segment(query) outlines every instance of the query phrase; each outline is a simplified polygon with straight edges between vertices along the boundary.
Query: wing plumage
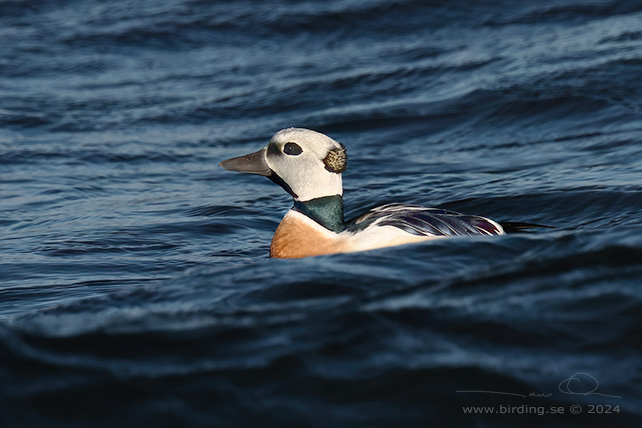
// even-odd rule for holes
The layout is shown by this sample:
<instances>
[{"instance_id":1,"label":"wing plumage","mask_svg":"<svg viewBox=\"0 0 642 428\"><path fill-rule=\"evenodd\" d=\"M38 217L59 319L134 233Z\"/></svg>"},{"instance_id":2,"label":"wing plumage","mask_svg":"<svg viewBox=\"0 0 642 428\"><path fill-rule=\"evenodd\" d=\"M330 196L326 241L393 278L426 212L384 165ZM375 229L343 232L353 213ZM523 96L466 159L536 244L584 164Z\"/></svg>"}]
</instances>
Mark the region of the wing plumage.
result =
<instances>
[{"instance_id":1,"label":"wing plumage","mask_svg":"<svg viewBox=\"0 0 642 428\"><path fill-rule=\"evenodd\" d=\"M444 209L430 208L404 204L387 204L373 209L349 221L347 225L347 231L358 232L372 225L383 226L387 225L396 227L410 234L420 236L461 236L484 235L495 235L504 234L500 226L491 220L478 216L462 214Z\"/></svg>"}]
</instances>

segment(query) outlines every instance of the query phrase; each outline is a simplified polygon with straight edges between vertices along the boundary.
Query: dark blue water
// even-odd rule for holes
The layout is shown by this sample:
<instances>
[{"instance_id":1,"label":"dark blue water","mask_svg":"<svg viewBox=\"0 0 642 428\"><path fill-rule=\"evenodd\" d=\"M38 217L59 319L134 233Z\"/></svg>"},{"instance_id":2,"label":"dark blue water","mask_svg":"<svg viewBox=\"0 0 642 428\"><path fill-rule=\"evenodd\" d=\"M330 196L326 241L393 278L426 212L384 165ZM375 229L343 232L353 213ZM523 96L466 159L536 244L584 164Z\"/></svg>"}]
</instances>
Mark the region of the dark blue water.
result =
<instances>
[{"instance_id":1,"label":"dark blue water","mask_svg":"<svg viewBox=\"0 0 642 428\"><path fill-rule=\"evenodd\" d=\"M408 427L641 426L642 415L642 3L635 1L456 1L210 2L194 0L39 1L3 0L0 9L0 427L250 427L404 426ZM460 238L360 253L294 260L268 259L270 237L292 201L284 191L264 178L230 173L217 167L220 160L260 149L277 130L293 125L323 131L346 145L351 159L343 178L348 218L380 203L404 202L488 216L499 221L527 221L557 227L533 233L490 238Z\"/></svg>"}]
</instances>

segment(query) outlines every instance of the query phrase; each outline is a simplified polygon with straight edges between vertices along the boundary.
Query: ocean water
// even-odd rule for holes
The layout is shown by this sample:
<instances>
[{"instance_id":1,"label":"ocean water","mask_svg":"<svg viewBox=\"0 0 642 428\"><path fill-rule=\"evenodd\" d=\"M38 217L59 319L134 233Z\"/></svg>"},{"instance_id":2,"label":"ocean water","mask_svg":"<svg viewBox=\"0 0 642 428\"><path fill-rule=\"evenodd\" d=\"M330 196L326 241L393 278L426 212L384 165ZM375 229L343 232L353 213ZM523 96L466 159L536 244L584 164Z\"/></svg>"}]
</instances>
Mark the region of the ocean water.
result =
<instances>
[{"instance_id":1,"label":"ocean water","mask_svg":"<svg viewBox=\"0 0 642 428\"><path fill-rule=\"evenodd\" d=\"M642 3L628 0L463 1L353 0L322 2L71 0L2 0L0 10L0 427L379 427L641 426L642 420ZM459 238L359 253L292 260L268 259L270 237L292 201L283 190L264 178L226 172L217 166L221 160L261 149L275 131L294 125L324 132L346 145L351 161L343 177L348 218L381 203L398 202L445 208L499 220L541 223L555 228L490 238Z\"/></svg>"}]
</instances>

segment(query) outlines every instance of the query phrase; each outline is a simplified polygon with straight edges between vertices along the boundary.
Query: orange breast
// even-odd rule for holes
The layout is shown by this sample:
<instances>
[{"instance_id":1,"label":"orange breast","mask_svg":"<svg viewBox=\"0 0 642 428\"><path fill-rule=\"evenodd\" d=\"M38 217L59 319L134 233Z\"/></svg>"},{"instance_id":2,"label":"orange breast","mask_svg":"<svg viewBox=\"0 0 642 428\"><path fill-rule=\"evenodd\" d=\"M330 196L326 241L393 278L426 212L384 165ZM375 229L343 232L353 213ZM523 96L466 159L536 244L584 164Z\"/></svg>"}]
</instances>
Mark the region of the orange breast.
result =
<instances>
[{"instance_id":1,"label":"orange breast","mask_svg":"<svg viewBox=\"0 0 642 428\"><path fill-rule=\"evenodd\" d=\"M272 240L270 251L270 257L277 258L301 258L305 257L344 252L344 240L333 233L325 230L311 220L298 213L288 212L278 227Z\"/></svg>"}]
</instances>

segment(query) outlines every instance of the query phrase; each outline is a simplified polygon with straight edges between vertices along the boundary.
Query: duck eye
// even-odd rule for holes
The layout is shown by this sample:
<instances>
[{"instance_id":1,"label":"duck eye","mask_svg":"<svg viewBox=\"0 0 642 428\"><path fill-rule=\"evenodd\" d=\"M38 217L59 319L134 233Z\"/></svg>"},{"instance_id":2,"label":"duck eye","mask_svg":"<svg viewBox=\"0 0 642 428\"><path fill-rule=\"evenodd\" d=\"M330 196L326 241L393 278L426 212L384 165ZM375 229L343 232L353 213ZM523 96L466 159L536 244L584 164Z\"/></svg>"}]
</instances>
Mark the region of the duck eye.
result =
<instances>
[{"instance_id":1,"label":"duck eye","mask_svg":"<svg viewBox=\"0 0 642 428\"><path fill-rule=\"evenodd\" d=\"M302 153L302 149L298 144L291 142L285 144L283 151L285 154L292 155L296 156Z\"/></svg>"}]
</instances>

